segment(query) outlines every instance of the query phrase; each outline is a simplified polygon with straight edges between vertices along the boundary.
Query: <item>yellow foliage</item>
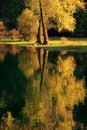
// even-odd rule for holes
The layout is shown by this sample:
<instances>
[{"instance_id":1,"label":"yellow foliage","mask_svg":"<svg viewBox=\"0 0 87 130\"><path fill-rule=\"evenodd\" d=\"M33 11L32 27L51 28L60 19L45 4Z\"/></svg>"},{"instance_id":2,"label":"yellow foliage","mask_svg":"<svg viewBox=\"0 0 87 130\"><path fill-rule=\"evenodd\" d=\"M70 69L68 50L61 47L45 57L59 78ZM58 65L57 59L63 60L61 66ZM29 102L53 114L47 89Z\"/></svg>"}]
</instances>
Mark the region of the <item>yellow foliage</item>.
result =
<instances>
[{"instance_id":1,"label":"yellow foliage","mask_svg":"<svg viewBox=\"0 0 87 130\"><path fill-rule=\"evenodd\" d=\"M83 9L85 4L84 4L83 0L41 0L43 5L43 8L45 13L44 14L46 15L44 15L47 21L48 22L49 22L49 18L54 18L57 25L57 27L58 31L67 30L72 32L74 30L76 22L74 16L74 15L79 8L82 8ZM26 0L27 2L27 4L35 14L36 15L39 17L40 16L39 1L40 0Z\"/></svg>"},{"instance_id":2,"label":"yellow foliage","mask_svg":"<svg viewBox=\"0 0 87 130\"><path fill-rule=\"evenodd\" d=\"M51 80L48 80L46 85L50 86L49 90L50 92L49 100L49 104L51 104L50 108L51 110L50 114L56 115L56 118L51 122L53 122L52 126L51 126L52 128L54 123L55 126L55 121L56 123L59 119L59 126L57 126L55 127L59 130L72 130L72 126L74 126L73 113L72 113L74 106L75 105L76 105L80 102L84 103L84 100L86 96L86 91L84 83L84 78L78 81L74 75L74 71L76 66L74 58L72 56L68 56L64 57L63 56L59 56L57 60L57 73L55 77L54 73L52 77L52 75L50 76L49 74L49 79ZM52 99L50 98L54 97L54 107L53 105L50 99ZM64 121L62 121L60 120L61 116L60 115L62 115ZM49 117L49 114L48 115ZM59 115L59 118L58 116Z\"/></svg>"},{"instance_id":3,"label":"yellow foliage","mask_svg":"<svg viewBox=\"0 0 87 130\"><path fill-rule=\"evenodd\" d=\"M26 8L18 18L17 21L18 19L18 28L19 32L23 35L23 38L27 40L28 39L29 40L30 40L36 36L38 31L38 22L37 18L33 13L31 10L27 9ZM29 39L28 38L29 36Z\"/></svg>"},{"instance_id":4,"label":"yellow foliage","mask_svg":"<svg viewBox=\"0 0 87 130\"><path fill-rule=\"evenodd\" d=\"M56 127L56 130L72 130L72 126L74 126L73 112L74 106L78 104L79 102L84 103L84 100L86 96L86 91L84 83L84 78L77 80L74 74L74 73L76 66L75 60L73 56L68 56L65 52L65 55L59 56L57 59L57 63L58 64L54 65L51 63L49 63L46 69L44 77L43 92L42 90L40 94L39 87L39 82L41 72L40 74L38 71L37 76L34 72L36 70L38 70L39 66L38 61L37 54L35 51L32 55L32 49L31 52L23 52L19 57L19 66L22 70L27 78L28 79L29 77L30 76L32 80L29 80L29 83L27 83L26 94L26 105L24 109L25 113L29 116L31 126L36 126L38 130L38 124L40 123L45 124L45 125L49 130L53 130L54 127ZM34 71L32 75L30 75L30 69ZM27 58L28 56L28 60ZM33 63L32 61L33 59Z\"/></svg>"},{"instance_id":5,"label":"yellow foliage","mask_svg":"<svg viewBox=\"0 0 87 130\"><path fill-rule=\"evenodd\" d=\"M34 71L38 69L39 67L38 58L36 50L34 52L31 48L31 51L28 51L26 50L19 55L19 67L24 73L27 79L28 78L30 77L28 76L33 76L34 75ZM28 58L27 59L27 57L28 57ZM33 61L33 62L32 63L32 61Z\"/></svg>"},{"instance_id":6,"label":"yellow foliage","mask_svg":"<svg viewBox=\"0 0 87 130\"><path fill-rule=\"evenodd\" d=\"M58 98L59 102L64 101L65 98L65 100L66 106L70 106L72 109L74 105L81 101L84 101L84 98L86 94L86 91L84 87L84 79L77 81L76 78L75 78L73 73L76 65L75 66L75 62L73 58L74 57L69 56L68 58L64 59L63 60L60 56L58 60L58 69L57 84L58 85L55 89L58 94Z\"/></svg>"},{"instance_id":7,"label":"yellow foliage","mask_svg":"<svg viewBox=\"0 0 87 130\"><path fill-rule=\"evenodd\" d=\"M48 8L50 12L49 14L51 14L48 16L56 18L55 19L56 24L57 22L57 27L58 31L67 30L73 32L73 31L75 27L76 21L74 17L74 13L76 13L76 11L80 8L82 8L83 10L84 6L84 2L81 0L76 0L78 1L74 0L50 0L51 6L51 10L49 6Z\"/></svg>"}]
</instances>

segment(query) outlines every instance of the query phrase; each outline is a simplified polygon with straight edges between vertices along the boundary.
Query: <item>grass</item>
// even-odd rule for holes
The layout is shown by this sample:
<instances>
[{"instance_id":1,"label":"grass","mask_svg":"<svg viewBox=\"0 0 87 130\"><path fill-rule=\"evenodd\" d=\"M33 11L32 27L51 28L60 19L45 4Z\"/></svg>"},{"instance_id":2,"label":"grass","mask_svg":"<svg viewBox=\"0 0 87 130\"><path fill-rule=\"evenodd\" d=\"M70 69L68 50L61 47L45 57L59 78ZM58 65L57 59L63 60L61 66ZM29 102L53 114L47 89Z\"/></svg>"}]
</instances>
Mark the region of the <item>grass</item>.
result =
<instances>
[{"instance_id":1,"label":"grass","mask_svg":"<svg viewBox=\"0 0 87 130\"><path fill-rule=\"evenodd\" d=\"M59 38L50 39L49 43L53 45L66 46L70 46L68 45L74 46L75 45L80 46L81 45L82 46L87 45L87 38L65 38L63 37L61 38L57 39Z\"/></svg>"},{"instance_id":2,"label":"grass","mask_svg":"<svg viewBox=\"0 0 87 130\"><path fill-rule=\"evenodd\" d=\"M69 45L87 45L87 38L70 38L60 37L62 38L54 37L50 37L49 40L49 45L61 46L62 44L62 46ZM15 39L16 40L7 39L4 39L0 40L1 45L2 43L7 44L17 44L22 45L20 44L26 45L27 44L31 45L35 43L34 39L33 41L23 41Z\"/></svg>"},{"instance_id":3,"label":"grass","mask_svg":"<svg viewBox=\"0 0 87 130\"><path fill-rule=\"evenodd\" d=\"M21 44L25 45L29 44L30 45L34 44L35 41L23 41L15 39L16 40L6 39L2 39L1 41L0 39L0 44L14 44L23 45Z\"/></svg>"},{"instance_id":4,"label":"grass","mask_svg":"<svg viewBox=\"0 0 87 130\"><path fill-rule=\"evenodd\" d=\"M53 37L55 38L50 37L49 40L48 45L41 45L37 43L36 45L35 42L36 41L22 41L15 39L16 40L6 39L0 40L0 44L9 44L22 46L37 47L46 49L55 50L59 50L57 49L62 50L75 50L82 51L80 50L87 51L87 38L69 38L61 37L63 38Z\"/></svg>"}]
</instances>

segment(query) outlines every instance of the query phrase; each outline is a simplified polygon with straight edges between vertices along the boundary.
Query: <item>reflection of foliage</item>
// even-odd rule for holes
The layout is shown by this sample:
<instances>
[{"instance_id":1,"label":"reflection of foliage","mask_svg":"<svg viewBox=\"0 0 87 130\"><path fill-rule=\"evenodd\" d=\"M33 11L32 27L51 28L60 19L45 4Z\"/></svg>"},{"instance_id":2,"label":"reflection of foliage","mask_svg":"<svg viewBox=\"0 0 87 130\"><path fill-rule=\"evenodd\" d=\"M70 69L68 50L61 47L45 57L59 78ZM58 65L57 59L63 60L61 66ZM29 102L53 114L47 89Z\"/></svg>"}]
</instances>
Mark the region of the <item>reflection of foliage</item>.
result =
<instances>
[{"instance_id":1,"label":"reflection of foliage","mask_svg":"<svg viewBox=\"0 0 87 130\"><path fill-rule=\"evenodd\" d=\"M27 78L29 78L29 77L34 75L35 69L36 71L39 67L38 59L37 52L36 50L32 48L33 49L30 49L26 50L19 55L19 67L22 71L23 69L23 71Z\"/></svg>"},{"instance_id":2,"label":"reflection of foliage","mask_svg":"<svg viewBox=\"0 0 87 130\"><path fill-rule=\"evenodd\" d=\"M75 67L75 62L73 58L74 57L69 57L71 56L67 57L69 58L63 59L60 57L59 56L58 65L58 77L57 75L58 86L56 90L57 91L59 92L59 90L62 96L65 95L64 96L66 97L61 101L65 101L63 100L65 99L66 101L66 105L70 105L68 106L72 107L80 101L83 101L84 99L84 97L85 89L83 88L84 84L84 80L81 80L77 81L73 74ZM59 98L60 102L62 97L60 99Z\"/></svg>"},{"instance_id":3,"label":"reflection of foliage","mask_svg":"<svg viewBox=\"0 0 87 130\"><path fill-rule=\"evenodd\" d=\"M76 65L75 64L74 58L70 56L66 58L63 58L59 57L57 63L57 88L55 85L54 90L52 93L55 97L54 93L55 95L56 93L57 102L56 107L56 111L55 111L58 115L61 114L62 114L62 115L64 119L63 121L60 121L60 129L63 130L72 129L71 126L72 128L74 121L73 123L72 110L75 104L77 104L82 101L82 102L84 101L85 93L84 85L84 81L83 79L78 81L76 79L73 74L74 70Z\"/></svg>"},{"instance_id":4,"label":"reflection of foliage","mask_svg":"<svg viewBox=\"0 0 87 130\"><path fill-rule=\"evenodd\" d=\"M78 81L74 75L74 71L76 67L76 64L74 59L73 56L63 55L56 58L56 61L55 60L53 61L48 63L46 67L45 68L46 70L44 74L44 79L43 86L41 91L39 91L40 83L40 76L41 72L39 71L39 67L37 51L33 49L26 48L26 51L23 50L19 56L19 64L18 68L20 68L23 72L25 76L27 79L26 92L25 99L26 103L24 108L23 111L26 117L27 116L29 120L30 129L34 129L52 130L72 130L73 125L74 127L73 112L74 106L78 104L79 103L83 103L86 93L86 91L84 87L84 78L82 79L81 77ZM55 64L54 62L55 61L56 62Z\"/></svg>"},{"instance_id":5,"label":"reflection of foliage","mask_svg":"<svg viewBox=\"0 0 87 130\"><path fill-rule=\"evenodd\" d=\"M25 96L26 104L24 108L24 112L27 117L29 118L30 122L32 122L32 117L35 111L36 108L37 110L38 93L40 81L39 82L40 75L39 70L38 72L39 68L38 58L37 51L33 48L31 49L27 48L26 50L22 52L19 56L19 67L24 73L27 79L26 94Z\"/></svg>"},{"instance_id":6,"label":"reflection of foliage","mask_svg":"<svg viewBox=\"0 0 87 130\"><path fill-rule=\"evenodd\" d=\"M53 122L52 127L54 128L58 127L59 130L67 130L67 129L71 130L73 125L74 125L73 117L72 115L72 111L74 107L74 105L79 103L80 102L84 102L84 98L86 93L86 91L84 87L84 79L78 80L78 82L74 76L74 73L73 73L76 66L74 58L70 56L64 58L59 56L57 62L57 73L52 75L52 74L48 76L50 77L49 81L45 84L49 86L47 87L53 87L48 89L50 89L50 96L49 98L53 97L52 100L52 110L50 114L52 114L52 119L51 121ZM55 118L54 116L55 114Z\"/></svg>"},{"instance_id":7,"label":"reflection of foliage","mask_svg":"<svg viewBox=\"0 0 87 130\"><path fill-rule=\"evenodd\" d=\"M5 114L2 118L2 122L0 126L0 130L13 130L13 120L14 120L12 116L11 112L7 112L7 118Z\"/></svg>"},{"instance_id":8,"label":"reflection of foliage","mask_svg":"<svg viewBox=\"0 0 87 130\"><path fill-rule=\"evenodd\" d=\"M38 127L39 124L44 124L44 112L45 114L44 109L44 104L40 102L38 105L38 109L37 109L35 114L32 118L32 123L34 127Z\"/></svg>"}]
</instances>

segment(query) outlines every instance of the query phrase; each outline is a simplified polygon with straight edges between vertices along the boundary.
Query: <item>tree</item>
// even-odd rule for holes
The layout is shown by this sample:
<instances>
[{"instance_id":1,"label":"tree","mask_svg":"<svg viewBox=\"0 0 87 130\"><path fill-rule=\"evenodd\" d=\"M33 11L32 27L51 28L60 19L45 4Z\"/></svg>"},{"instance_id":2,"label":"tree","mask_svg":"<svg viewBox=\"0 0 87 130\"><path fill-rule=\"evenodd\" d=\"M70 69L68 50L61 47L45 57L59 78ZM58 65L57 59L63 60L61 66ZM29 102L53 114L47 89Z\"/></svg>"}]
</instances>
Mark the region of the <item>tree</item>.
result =
<instances>
[{"instance_id":1,"label":"tree","mask_svg":"<svg viewBox=\"0 0 87 130\"><path fill-rule=\"evenodd\" d=\"M87 7L86 5L86 10L84 11L85 10L80 10L75 14L76 22L76 27L74 31L74 35L77 36L82 37L87 36L87 30L86 32L87 28L87 23L86 25L87 21Z\"/></svg>"},{"instance_id":2,"label":"tree","mask_svg":"<svg viewBox=\"0 0 87 130\"><path fill-rule=\"evenodd\" d=\"M38 22L37 18L33 13L31 10L27 9L26 8L18 18L18 29L19 31L22 35L25 40L29 40L34 39L37 34L38 26Z\"/></svg>"},{"instance_id":3,"label":"tree","mask_svg":"<svg viewBox=\"0 0 87 130\"><path fill-rule=\"evenodd\" d=\"M79 8L83 8L83 0L76 0L78 1L72 0L47 0L49 1L44 0L40 0L41 1L43 6L44 16L46 22L45 22L48 28L50 27L54 27L55 25L55 28L59 31L65 30L72 31L73 31L74 27L77 25L73 15L75 14L73 13L76 13ZM38 18L39 21L40 19L40 15L39 0L18 0L19 1L13 0L1 0L0 5L0 19L4 21L6 26L7 26L9 30L10 29L17 27L17 18L21 13L23 9L28 8L34 12L34 13ZM79 22L81 20L79 16L77 19L79 18Z\"/></svg>"},{"instance_id":4,"label":"tree","mask_svg":"<svg viewBox=\"0 0 87 130\"><path fill-rule=\"evenodd\" d=\"M32 0L26 0L27 5L29 5L29 7L35 14L36 15L38 16L40 23L42 20L42 26L44 38L44 43L48 44L46 43L48 42L47 39L46 27L46 23L50 23L49 22L49 19L53 19L56 23L56 27L59 32L63 30L65 30L73 32L76 24L76 21L74 17L74 13L76 13L78 9L83 8L84 8L84 2L81 0L76 0L78 1L72 0L47 0L49 1L43 0L36 0L38 1ZM41 26L41 22L39 25L39 27L38 36L38 38L41 38L41 36L39 36L40 35L42 35L40 31L41 29L40 30ZM40 39L37 41L41 42L42 40ZM37 3L37 7L36 4L33 3ZM45 31L45 36L44 34ZM48 3L50 4L47 4ZM45 21L46 19L46 22Z\"/></svg>"},{"instance_id":5,"label":"tree","mask_svg":"<svg viewBox=\"0 0 87 130\"><path fill-rule=\"evenodd\" d=\"M22 10L26 7L25 6L24 0L16 0L18 1L14 0L9 1L11 0L1 0L0 3L0 19L4 21L5 24L8 29L12 29L17 27L17 17L21 14Z\"/></svg>"}]
</instances>

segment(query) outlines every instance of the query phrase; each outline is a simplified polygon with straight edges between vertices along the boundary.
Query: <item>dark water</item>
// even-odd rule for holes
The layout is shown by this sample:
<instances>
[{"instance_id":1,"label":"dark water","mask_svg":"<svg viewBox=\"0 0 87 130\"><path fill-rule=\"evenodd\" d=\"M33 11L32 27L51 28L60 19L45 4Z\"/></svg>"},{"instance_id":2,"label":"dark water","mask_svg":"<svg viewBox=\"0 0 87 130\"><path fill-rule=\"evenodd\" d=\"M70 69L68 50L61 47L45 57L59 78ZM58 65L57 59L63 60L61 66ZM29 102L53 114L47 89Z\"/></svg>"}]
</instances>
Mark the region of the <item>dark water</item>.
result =
<instances>
[{"instance_id":1,"label":"dark water","mask_svg":"<svg viewBox=\"0 0 87 130\"><path fill-rule=\"evenodd\" d=\"M74 52L58 51L46 50L39 48L19 47L21 48L14 47L10 47L8 44L8 47L3 47L3 45L0 51L0 117L2 117L2 115L8 111L11 112L13 117L20 120L20 122L25 122L29 125L31 130L86 130L87 128L87 95L86 97L87 89L87 54L86 52L82 53L73 51Z\"/></svg>"}]
</instances>

